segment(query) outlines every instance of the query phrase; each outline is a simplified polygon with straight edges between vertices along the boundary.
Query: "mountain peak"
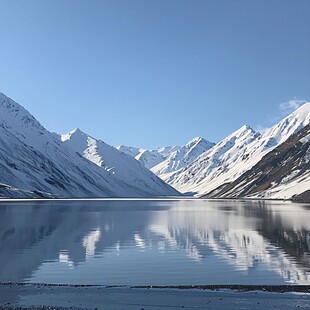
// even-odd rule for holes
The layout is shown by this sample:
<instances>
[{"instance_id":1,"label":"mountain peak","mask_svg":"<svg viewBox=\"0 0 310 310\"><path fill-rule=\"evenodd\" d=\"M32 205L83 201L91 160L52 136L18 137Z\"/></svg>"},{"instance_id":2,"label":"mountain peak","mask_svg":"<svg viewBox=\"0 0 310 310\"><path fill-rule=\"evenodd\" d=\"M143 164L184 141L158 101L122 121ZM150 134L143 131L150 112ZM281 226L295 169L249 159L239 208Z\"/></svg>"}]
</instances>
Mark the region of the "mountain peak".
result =
<instances>
[{"instance_id":1,"label":"mountain peak","mask_svg":"<svg viewBox=\"0 0 310 310\"><path fill-rule=\"evenodd\" d=\"M0 123L3 123L7 128L11 127L22 132L22 128L31 128L33 127L39 130L45 130L43 126L24 108L13 100L2 93L0 93Z\"/></svg>"},{"instance_id":2,"label":"mountain peak","mask_svg":"<svg viewBox=\"0 0 310 310\"><path fill-rule=\"evenodd\" d=\"M72 133L83 134L85 133L81 130L79 130L81 129L77 127L76 129L75 127L75 129L70 132Z\"/></svg>"},{"instance_id":3,"label":"mountain peak","mask_svg":"<svg viewBox=\"0 0 310 310\"><path fill-rule=\"evenodd\" d=\"M196 144L204 140L206 140L201 137L198 136L194 138L189 141L186 145L187 146L195 145Z\"/></svg>"},{"instance_id":4,"label":"mountain peak","mask_svg":"<svg viewBox=\"0 0 310 310\"><path fill-rule=\"evenodd\" d=\"M205 139L203 138L198 136L194 138L190 141L196 142L198 142Z\"/></svg>"},{"instance_id":5,"label":"mountain peak","mask_svg":"<svg viewBox=\"0 0 310 310\"><path fill-rule=\"evenodd\" d=\"M198 136L194 138L188 142L185 146L186 147L191 147L195 145L201 144L202 142L202 144L211 145L215 145L215 144L201 137Z\"/></svg>"},{"instance_id":6,"label":"mountain peak","mask_svg":"<svg viewBox=\"0 0 310 310\"><path fill-rule=\"evenodd\" d=\"M249 129L251 128L249 125L245 124L240 128Z\"/></svg>"},{"instance_id":7,"label":"mountain peak","mask_svg":"<svg viewBox=\"0 0 310 310\"><path fill-rule=\"evenodd\" d=\"M238 130L242 131L240 130L245 131L251 131L256 132L251 128L253 127L251 127L247 124L245 124Z\"/></svg>"},{"instance_id":8,"label":"mountain peak","mask_svg":"<svg viewBox=\"0 0 310 310\"><path fill-rule=\"evenodd\" d=\"M272 138L272 142L274 146L275 146L284 142L293 134L297 132L305 126L309 124L310 118L310 102L307 102L298 108L290 114L275 125L264 132L262 136L267 142Z\"/></svg>"},{"instance_id":9,"label":"mountain peak","mask_svg":"<svg viewBox=\"0 0 310 310\"><path fill-rule=\"evenodd\" d=\"M256 132L248 125L246 124L244 125L235 131L226 138L227 139L229 139L233 137L239 137L250 134L256 134Z\"/></svg>"},{"instance_id":10,"label":"mountain peak","mask_svg":"<svg viewBox=\"0 0 310 310\"><path fill-rule=\"evenodd\" d=\"M306 110L309 111L310 109L310 102L307 102L303 103L300 107L295 110L296 111L302 110Z\"/></svg>"},{"instance_id":11,"label":"mountain peak","mask_svg":"<svg viewBox=\"0 0 310 310\"><path fill-rule=\"evenodd\" d=\"M85 140L90 136L78 128L76 128L72 130L68 133L66 134L61 134L61 140L64 142L68 140L75 139L81 139Z\"/></svg>"},{"instance_id":12,"label":"mountain peak","mask_svg":"<svg viewBox=\"0 0 310 310\"><path fill-rule=\"evenodd\" d=\"M309 120L310 116L310 102L306 102L294 111L289 115L288 114L288 118L294 117L298 118L302 118L306 119L307 117Z\"/></svg>"}]
</instances>

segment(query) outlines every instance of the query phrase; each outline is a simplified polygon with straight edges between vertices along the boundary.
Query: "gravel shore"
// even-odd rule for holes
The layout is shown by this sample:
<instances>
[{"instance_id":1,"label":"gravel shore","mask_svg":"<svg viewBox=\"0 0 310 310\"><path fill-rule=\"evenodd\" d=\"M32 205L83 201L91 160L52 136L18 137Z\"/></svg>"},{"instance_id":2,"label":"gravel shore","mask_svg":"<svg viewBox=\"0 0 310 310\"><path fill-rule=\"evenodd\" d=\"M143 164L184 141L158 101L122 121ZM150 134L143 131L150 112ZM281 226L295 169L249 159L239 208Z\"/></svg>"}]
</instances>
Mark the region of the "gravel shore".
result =
<instances>
[{"instance_id":1,"label":"gravel shore","mask_svg":"<svg viewBox=\"0 0 310 310\"><path fill-rule=\"evenodd\" d=\"M134 309L138 310L161 309L273 309L271 308L284 310L298 308L310 308L310 286L266 286L222 285L174 286L157 287L151 286L132 287L126 286L100 286L64 285L27 284L5 283L0 284L0 309L39 309L43 310L48 309L113 309L117 310L124 309L129 310Z\"/></svg>"}]
</instances>

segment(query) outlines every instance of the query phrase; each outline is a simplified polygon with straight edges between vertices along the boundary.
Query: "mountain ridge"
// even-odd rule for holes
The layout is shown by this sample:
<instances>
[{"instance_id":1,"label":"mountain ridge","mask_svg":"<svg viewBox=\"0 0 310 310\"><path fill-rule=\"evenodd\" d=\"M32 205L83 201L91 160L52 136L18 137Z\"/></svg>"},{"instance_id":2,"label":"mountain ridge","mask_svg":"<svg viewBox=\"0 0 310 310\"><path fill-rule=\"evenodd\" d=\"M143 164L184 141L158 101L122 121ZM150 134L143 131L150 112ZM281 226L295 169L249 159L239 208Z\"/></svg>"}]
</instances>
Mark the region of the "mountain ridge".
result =
<instances>
[{"instance_id":1,"label":"mountain ridge","mask_svg":"<svg viewBox=\"0 0 310 310\"><path fill-rule=\"evenodd\" d=\"M295 199L300 200L309 199L308 176L310 172L307 168L310 160L309 141L310 102L305 103L273 126L261 133L255 131L248 125L244 125L216 144L201 137L195 137L183 146L171 146L150 150L122 145L116 148L87 134L78 128L62 135L50 132L23 107L0 92L0 197L147 197L179 195L178 191L199 196L229 198L234 197ZM276 180L263 183L259 177L264 169L268 169L275 162L278 173ZM253 192L253 187L261 190ZM301 157L304 161L298 161ZM285 156L286 162L282 161Z\"/></svg>"},{"instance_id":2,"label":"mountain ridge","mask_svg":"<svg viewBox=\"0 0 310 310\"><path fill-rule=\"evenodd\" d=\"M159 195L161 191L164 192L164 188L168 186L161 179L157 177L149 170L144 167L139 161L128 155L120 152L115 148L100 140L96 139L79 129L75 129L67 134L61 135L61 139L64 144L77 152L82 156L98 166L99 167L107 171L120 180L124 180L137 190L144 190L145 192L150 191L151 186L153 192Z\"/></svg>"},{"instance_id":3,"label":"mountain ridge","mask_svg":"<svg viewBox=\"0 0 310 310\"><path fill-rule=\"evenodd\" d=\"M173 189L147 170L145 170L145 186L138 189L135 183L131 184L120 176L115 177L113 173L100 167L69 146L64 144L61 140L61 136L47 130L23 107L1 93L0 98L0 173L1 179L0 196L19 197L43 196L48 197L139 197L174 195L179 193ZM78 134L77 130L71 134Z\"/></svg>"},{"instance_id":4,"label":"mountain ridge","mask_svg":"<svg viewBox=\"0 0 310 310\"><path fill-rule=\"evenodd\" d=\"M208 151L199 156L195 161L180 171L163 179L169 184L173 186L181 192L190 192L199 195L206 194L214 190L223 184L232 182L236 179L243 173L248 170L261 160L261 158L277 146L283 143L292 135L309 123L310 117L310 102L305 104L267 130L262 134L256 132L248 126L245 125L230 135L225 138Z\"/></svg>"},{"instance_id":5,"label":"mountain ridge","mask_svg":"<svg viewBox=\"0 0 310 310\"><path fill-rule=\"evenodd\" d=\"M141 148L130 147L122 145L118 146L117 149L124 153L134 157L142 163L146 167L158 176L165 180L163 176L168 173L171 173L182 168L186 165L190 163L197 158L200 154L209 149L215 144L201 137L195 137L188 142L182 146L172 146L160 147L156 149L150 150L145 149Z\"/></svg>"},{"instance_id":6,"label":"mountain ridge","mask_svg":"<svg viewBox=\"0 0 310 310\"><path fill-rule=\"evenodd\" d=\"M209 198L215 197L230 198L237 198L241 197L258 198L293 199L297 200L304 197L310 186L310 123L302 129L288 138L286 141L267 154L254 166L243 174L233 182L229 184L224 184L216 190L202 197Z\"/></svg>"}]
</instances>

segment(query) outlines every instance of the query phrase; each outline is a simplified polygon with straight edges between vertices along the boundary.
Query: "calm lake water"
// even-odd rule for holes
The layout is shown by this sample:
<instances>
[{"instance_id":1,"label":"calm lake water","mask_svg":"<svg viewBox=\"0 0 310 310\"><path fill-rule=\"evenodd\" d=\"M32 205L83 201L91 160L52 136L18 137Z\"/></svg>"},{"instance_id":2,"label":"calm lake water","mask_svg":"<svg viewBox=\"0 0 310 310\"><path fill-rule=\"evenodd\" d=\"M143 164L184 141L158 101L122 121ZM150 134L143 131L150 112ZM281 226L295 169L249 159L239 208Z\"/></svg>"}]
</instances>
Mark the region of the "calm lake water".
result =
<instances>
[{"instance_id":1,"label":"calm lake water","mask_svg":"<svg viewBox=\"0 0 310 310\"><path fill-rule=\"evenodd\" d=\"M0 282L19 282L121 285L167 285L190 284L310 284L310 205L279 202L255 201L209 200L96 200L98 201L0 202Z\"/></svg>"}]
</instances>

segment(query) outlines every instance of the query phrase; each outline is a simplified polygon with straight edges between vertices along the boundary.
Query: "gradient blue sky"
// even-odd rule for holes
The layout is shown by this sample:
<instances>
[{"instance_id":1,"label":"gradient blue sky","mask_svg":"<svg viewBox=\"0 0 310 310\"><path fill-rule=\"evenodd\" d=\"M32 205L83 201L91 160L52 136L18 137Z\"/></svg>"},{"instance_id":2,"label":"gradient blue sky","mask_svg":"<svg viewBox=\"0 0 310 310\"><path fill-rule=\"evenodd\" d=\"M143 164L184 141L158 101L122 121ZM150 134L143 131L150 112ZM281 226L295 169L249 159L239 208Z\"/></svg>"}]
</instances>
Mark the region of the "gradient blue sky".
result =
<instances>
[{"instance_id":1,"label":"gradient blue sky","mask_svg":"<svg viewBox=\"0 0 310 310\"><path fill-rule=\"evenodd\" d=\"M0 0L0 91L24 106L49 130L64 133L78 127L84 131L113 145L122 144L152 148L164 145L183 144L195 136L202 136L212 141L217 142L246 123L255 128L272 126L281 116L290 111L289 100L294 106L297 100L310 100L310 0L146 0L61 0Z\"/></svg>"}]
</instances>

